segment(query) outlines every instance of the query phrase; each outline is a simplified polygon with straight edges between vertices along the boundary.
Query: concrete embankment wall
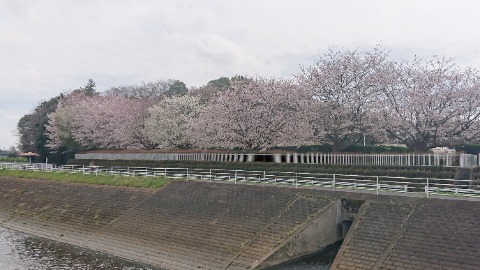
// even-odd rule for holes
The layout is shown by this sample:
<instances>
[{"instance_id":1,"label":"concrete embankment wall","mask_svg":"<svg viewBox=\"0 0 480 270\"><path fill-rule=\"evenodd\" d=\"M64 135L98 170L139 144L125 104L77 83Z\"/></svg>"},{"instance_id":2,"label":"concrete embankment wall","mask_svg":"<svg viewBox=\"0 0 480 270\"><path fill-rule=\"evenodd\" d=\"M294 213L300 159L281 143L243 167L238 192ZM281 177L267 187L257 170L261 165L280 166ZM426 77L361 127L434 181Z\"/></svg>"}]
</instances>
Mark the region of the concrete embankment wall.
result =
<instances>
[{"instance_id":1,"label":"concrete embankment wall","mask_svg":"<svg viewBox=\"0 0 480 270\"><path fill-rule=\"evenodd\" d=\"M331 269L473 269L480 269L480 201L475 201L440 199L420 200L410 200L406 198L402 202L377 201L373 200L365 202L360 209L356 218L336 257Z\"/></svg>"},{"instance_id":2,"label":"concrete embankment wall","mask_svg":"<svg viewBox=\"0 0 480 270\"><path fill-rule=\"evenodd\" d=\"M10 228L55 240L88 248L138 262L168 269L247 269L267 267L320 250L324 247L346 237L331 269L480 269L480 202L476 201L389 196L350 192L333 192L308 189L185 181L175 181L158 190L150 190L62 183L42 180L30 180L0 177L0 226ZM350 230L343 224L353 221Z\"/></svg>"},{"instance_id":3,"label":"concrete embankment wall","mask_svg":"<svg viewBox=\"0 0 480 270\"><path fill-rule=\"evenodd\" d=\"M326 197L316 191L287 188L179 181L173 182L156 191L138 189L71 184L38 180L0 178L0 225L47 238L96 250L127 259L167 269L244 269L268 266L311 253L340 239L341 235L336 232L336 222L347 216L338 198ZM304 230L310 231L309 240L306 245L300 236ZM320 221L326 212L331 217L330 221ZM321 233L312 233L312 225ZM278 250L283 250L284 255L278 256Z\"/></svg>"}]
</instances>

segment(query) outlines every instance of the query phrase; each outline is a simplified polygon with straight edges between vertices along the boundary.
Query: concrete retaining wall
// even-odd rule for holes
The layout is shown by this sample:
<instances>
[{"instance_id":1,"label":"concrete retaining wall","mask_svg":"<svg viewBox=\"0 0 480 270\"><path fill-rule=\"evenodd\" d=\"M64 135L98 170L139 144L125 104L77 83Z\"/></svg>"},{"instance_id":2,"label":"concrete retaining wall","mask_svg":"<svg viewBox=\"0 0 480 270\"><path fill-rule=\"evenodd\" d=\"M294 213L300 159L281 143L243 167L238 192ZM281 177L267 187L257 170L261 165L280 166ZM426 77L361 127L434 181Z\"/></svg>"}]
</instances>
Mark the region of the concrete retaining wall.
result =
<instances>
[{"instance_id":1,"label":"concrete retaining wall","mask_svg":"<svg viewBox=\"0 0 480 270\"><path fill-rule=\"evenodd\" d=\"M339 199L326 197L311 191L286 188L176 181L157 191L125 188L69 184L48 181L0 178L0 225L5 227L103 252L126 259L168 269L248 269L261 264L272 252L280 247L314 221L320 219L326 208L336 205ZM286 255L280 261L290 260L290 256Z\"/></svg>"},{"instance_id":2,"label":"concrete retaining wall","mask_svg":"<svg viewBox=\"0 0 480 270\"><path fill-rule=\"evenodd\" d=\"M168 269L247 269L267 267L314 252L344 237L346 228L345 221L354 221L331 269L480 269L480 202L476 201L389 196L349 192L338 192L265 186L241 185L186 181L176 181L156 191L139 189L71 184L39 180L29 180L0 177L0 226L83 247L146 264Z\"/></svg>"},{"instance_id":3,"label":"concrete retaining wall","mask_svg":"<svg viewBox=\"0 0 480 270\"><path fill-rule=\"evenodd\" d=\"M361 208L333 264L331 269L480 269L480 214L480 202L476 201L456 200L424 200L422 201L404 203L367 201Z\"/></svg>"}]
</instances>

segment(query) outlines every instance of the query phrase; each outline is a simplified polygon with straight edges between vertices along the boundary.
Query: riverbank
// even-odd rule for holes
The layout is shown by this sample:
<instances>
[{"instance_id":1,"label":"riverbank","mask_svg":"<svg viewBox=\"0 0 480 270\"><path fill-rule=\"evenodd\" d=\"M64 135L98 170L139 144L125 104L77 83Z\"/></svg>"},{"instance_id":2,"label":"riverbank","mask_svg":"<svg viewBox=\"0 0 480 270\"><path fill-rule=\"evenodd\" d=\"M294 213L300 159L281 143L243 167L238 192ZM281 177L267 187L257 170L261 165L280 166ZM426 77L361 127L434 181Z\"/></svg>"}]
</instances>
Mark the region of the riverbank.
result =
<instances>
[{"instance_id":1,"label":"riverbank","mask_svg":"<svg viewBox=\"0 0 480 270\"><path fill-rule=\"evenodd\" d=\"M4 227L102 252L133 261L168 269L246 269L267 259L269 254L290 237L306 226L321 211L332 204L333 200L306 190L297 190L288 188L222 184L187 181L174 181L159 189L136 188L94 185L9 177L1 176L0 181L0 222Z\"/></svg>"},{"instance_id":2,"label":"riverbank","mask_svg":"<svg viewBox=\"0 0 480 270\"><path fill-rule=\"evenodd\" d=\"M123 187L142 188L157 189L167 184L170 180L164 177L159 176L152 178L140 177L132 176L128 177L116 175L77 174L73 174L69 172L56 171L54 172L30 171L26 170L0 170L0 177L12 177L28 179L41 179L69 183L74 183L98 185L117 186Z\"/></svg>"},{"instance_id":3,"label":"riverbank","mask_svg":"<svg viewBox=\"0 0 480 270\"><path fill-rule=\"evenodd\" d=\"M478 269L480 265L478 246L480 239L480 217L475 214L480 210L480 202L475 200L438 199L350 192L337 192L303 188L233 184L196 181L172 181L158 189L96 185L0 176L0 222L3 227L109 254L128 260L167 269L252 269L268 267L308 255L344 238L343 244L333 264L333 269L354 269L360 265L367 267L403 264L413 268L421 268L427 265L436 268Z\"/></svg>"}]
</instances>

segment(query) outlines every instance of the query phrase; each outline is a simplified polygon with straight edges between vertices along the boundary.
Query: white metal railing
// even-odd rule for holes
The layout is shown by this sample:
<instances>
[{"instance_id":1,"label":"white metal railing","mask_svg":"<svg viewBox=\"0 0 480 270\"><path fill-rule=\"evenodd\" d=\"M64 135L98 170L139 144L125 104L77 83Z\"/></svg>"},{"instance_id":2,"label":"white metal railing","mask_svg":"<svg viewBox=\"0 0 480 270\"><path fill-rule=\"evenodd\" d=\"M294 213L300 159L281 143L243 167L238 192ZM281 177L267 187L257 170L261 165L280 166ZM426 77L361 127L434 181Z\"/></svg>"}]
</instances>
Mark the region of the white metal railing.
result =
<instances>
[{"instance_id":1,"label":"white metal railing","mask_svg":"<svg viewBox=\"0 0 480 270\"><path fill-rule=\"evenodd\" d=\"M63 172L102 175L112 175L135 176L152 177L161 176L171 178L194 179L209 181L220 181L236 183L248 183L267 184L288 185L298 187L313 187L322 189L341 190L351 189L356 190L376 193L376 194L388 192L410 194L424 194L427 198L433 195L438 196L466 196L480 199L480 184L472 180L441 179L435 178L417 178L382 176L312 173L307 173L272 171L258 171L192 168L166 168L130 167L112 167L72 165L56 166L52 165L44 166L37 164L0 163L0 169L23 170L41 170L51 172Z\"/></svg>"},{"instance_id":2,"label":"white metal railing","mask_svg":"<svg viewBox=\"0 0 480 270\"><path fill-rule=\"evenodd\" d=\"M477 155L446 153L417 153L395 154L367 154L345 153L295 153L291 152L285 153L237 153L215 152L189 153L97 153L75 154L76 159L122 160L160 160L183 161L202 161L225 162L241 162L268 161L278 163L297 163L316 164L339 165L363 165L386 166L441 166L471 168L479 165L479 160Z\"/></svg>"}]
</instances>

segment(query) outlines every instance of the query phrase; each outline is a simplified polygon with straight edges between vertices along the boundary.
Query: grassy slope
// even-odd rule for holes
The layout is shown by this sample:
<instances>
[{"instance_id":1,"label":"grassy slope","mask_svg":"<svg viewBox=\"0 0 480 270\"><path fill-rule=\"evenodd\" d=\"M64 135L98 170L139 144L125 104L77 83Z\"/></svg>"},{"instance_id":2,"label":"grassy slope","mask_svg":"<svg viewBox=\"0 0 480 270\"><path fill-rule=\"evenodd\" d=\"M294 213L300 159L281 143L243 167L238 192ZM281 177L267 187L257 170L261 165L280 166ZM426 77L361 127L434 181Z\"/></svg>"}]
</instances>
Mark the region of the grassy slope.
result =
<instances>
[{"instance_id":1,"label":"grassy slope","mask_svg":"<svg viewBox=\"0 0 480 270\"><path fill-rule=\"evenodd\" d=\"M99 175L98 176L92 175L74 174L63 172L44 172L32 171L10 170L0 169L0 176L21 177L19 178L37 179L57 181L62 182L79 183L101 185L120 186L140 188L147 188L154 189L159 188L166 184L169 180L163 177L135 177L121 176Z\"/></svg>"}]
</instances>

